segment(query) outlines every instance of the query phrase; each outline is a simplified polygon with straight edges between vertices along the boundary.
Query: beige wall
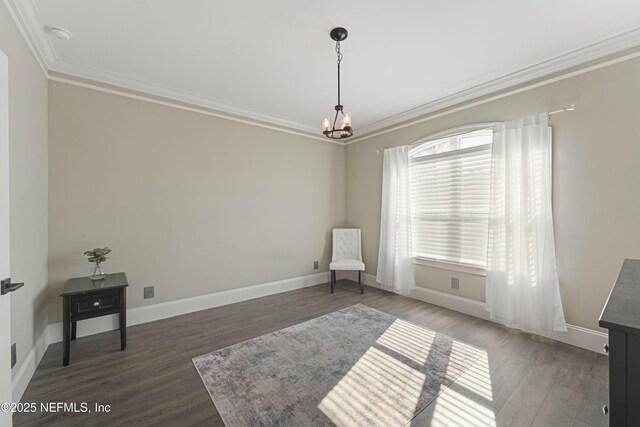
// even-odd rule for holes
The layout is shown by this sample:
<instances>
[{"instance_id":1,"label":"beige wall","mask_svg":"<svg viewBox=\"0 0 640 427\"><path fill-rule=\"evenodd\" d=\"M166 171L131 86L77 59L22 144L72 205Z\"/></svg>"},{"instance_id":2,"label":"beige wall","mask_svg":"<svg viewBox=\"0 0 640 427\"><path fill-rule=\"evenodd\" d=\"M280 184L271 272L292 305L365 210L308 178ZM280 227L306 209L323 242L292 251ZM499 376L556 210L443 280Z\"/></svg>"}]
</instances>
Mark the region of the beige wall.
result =
<instances>
[{"instance_id":1,"label":"beige wall","mask_svg":"<svg viewBox=\"0 0 640 427\"><path fill-rule=\"evenodd\" d=\"M330 229L345 225L345 178L344 147L306 138L51 81L49 88L50 134L49 172L50 188L49 219L50 223L49 250L51 322L59 321L61 308L58 295L66 279L89 274L90 265L81 254L88 249L108 244L113 250L112 258L103 266L110 272L126 271L130 280L129 307L136 307L327 271L330 258ZM155 298L143 300L143 287L155 284ZM320 270L313 271L313 260L320 260Z\"/></svg>"},{"instance_id":2,"label":"beige wall","mask_svg":"<svg viewBox=\"0 0 640 427\"><path fill-rule=\"evenodd\" d=\"M0 49L7 55L9 63L9 109L11 228L11 271L13 280L25 282L25 287L11 295L12 341L17 344L17 363L13 370L14 376L39 336L45 331L47 324L46 289L47 281L47 79L14 23L4 3L0 3Z\"/></svg>"},{"instance_id":3,"label":"beige wall","mask_svg":"<svg viewBox=\"0 0 640 427\"><path fill-rule=\"evenodd\" d=\"M470 123L506 120L563 107L575 101L578 111L556 115L551 121L554 135L553 162L553 196L558 270L566 319L572 324L597 330L597 320L624 258L640 258L640 58L604 68L411 126L349 145L346 152L347 225L361 227L363 232L363 253L368 273L375 274L377 261L380 217L382 156L375 153L377 149L410 143L431 133ZM484 277L445 270L416 266L416 282L420 286L484 302ZM450 277L460 277L460 291L450 289Z\"/></svg>"},{"instance_id":4,"label":"beige wall","mask_svg":"<svg viewBox=\"0 0 640 427\"><path fill-rule=\"evenodd\" d=\"M637 196L640 122L636 119L640 110L640 60L636 59L534 89L359 142L344 148L318 141L51 81L47 100L47 82L3 5L0 9L0 48L9 56L11 73L12 276L28 283L13 299L13 334L22 360L47 322L45 290L51 303L50 322L60 321L59 291L68 277L87 275L90 266L81 255L84 250L107 244L115 250L105 268L109 271L127 271L131 281L130 308L314 273L312 261L321 260L321 271L326 271L330 255L330 228L345 225L362 227L366 271L375 275L378 247L382 155L375 154L377 149L409 143L428 134L468 123L505 120L577 103L577 112L554 116L554 197L557 257L565 312L569 323L596 329L597 319L623 258L640 256L640 200ZM484 277L416 265L416 278L420 286L483 301ZM142 287L156 285L156 298L142 300ZM47 227L49 223L49 288L46 292ZM460 277L460 291L450 290L450 277ZM47 157L47 104L51 150ZM50 186L47 205L47 180Z\"/></svg>"}]
</instances>

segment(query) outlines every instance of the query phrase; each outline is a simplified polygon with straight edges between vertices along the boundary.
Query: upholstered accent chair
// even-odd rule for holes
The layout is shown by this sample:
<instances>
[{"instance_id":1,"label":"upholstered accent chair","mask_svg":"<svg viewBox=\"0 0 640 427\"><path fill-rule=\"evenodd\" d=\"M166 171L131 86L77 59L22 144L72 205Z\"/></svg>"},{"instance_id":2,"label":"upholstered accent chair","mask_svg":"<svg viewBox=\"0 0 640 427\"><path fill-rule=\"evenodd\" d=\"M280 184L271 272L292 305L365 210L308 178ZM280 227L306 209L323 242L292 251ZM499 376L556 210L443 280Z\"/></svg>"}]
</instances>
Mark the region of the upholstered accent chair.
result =
<instances>
[{"instance_id":1,"label":"upholstered accent chair","mask_svg":"<svg viewBox=\"0 0 640 427\"><path fill-rule=\"evenodd\" d=\"M358 281L362 295L364 291L362 280L362 273L365 269L365 265L362 260L361 245L361 229L333 229L333 246L332 261L329 266L331 273L331 293L333 293L336 280L336 271L358 271Z\"/></svg>"}]
</instances>

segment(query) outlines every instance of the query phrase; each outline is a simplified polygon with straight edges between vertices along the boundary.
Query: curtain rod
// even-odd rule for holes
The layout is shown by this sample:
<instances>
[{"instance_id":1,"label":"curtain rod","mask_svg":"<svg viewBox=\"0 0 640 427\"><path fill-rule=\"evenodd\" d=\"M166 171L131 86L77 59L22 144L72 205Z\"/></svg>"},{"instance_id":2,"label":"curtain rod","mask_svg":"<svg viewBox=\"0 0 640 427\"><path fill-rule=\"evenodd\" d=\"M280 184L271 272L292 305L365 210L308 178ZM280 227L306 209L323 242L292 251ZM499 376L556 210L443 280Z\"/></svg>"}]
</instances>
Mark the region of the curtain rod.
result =
<instances>
[{"instance_id":1,"label":"curtain rod","mask_svg":"<svg viewBox=\"0 0 640 427\"><path fill-rule=\"evenodd\" d=\"M573 103L568 106L562 109L553 111L548 113L549 117L550 116L560 113L565 112L575 111L576 109L575 103L574 105Z\"/></svg>"},{"instance_id":2,"label":"curtain rod","mask_svg":"<svg viewBox=\"0 0 640 427\"><path fill-rule=\"evenodd\" d=\"M576 105L573 103L566 107L558 110L552 111L547 113L550 118L553 115L565 112L571 112L576 110ZM376 152L378 155L382 153L384 149L377 149ZM424 141L418 141L411 144L409 145L413 146L423 142Z\"/></svg>"}]
</instances>

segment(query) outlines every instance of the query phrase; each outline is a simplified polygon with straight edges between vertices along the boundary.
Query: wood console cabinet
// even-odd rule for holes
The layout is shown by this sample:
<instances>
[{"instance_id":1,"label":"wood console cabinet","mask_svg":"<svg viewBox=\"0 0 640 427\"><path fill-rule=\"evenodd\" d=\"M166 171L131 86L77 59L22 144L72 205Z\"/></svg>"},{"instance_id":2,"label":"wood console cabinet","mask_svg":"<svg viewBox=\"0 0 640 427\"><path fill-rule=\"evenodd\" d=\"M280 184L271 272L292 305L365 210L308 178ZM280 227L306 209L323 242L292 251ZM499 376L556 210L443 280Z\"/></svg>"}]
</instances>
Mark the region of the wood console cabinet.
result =
<instances>
[{"instance_id":1,"label":"wood console cabinet","mask_svg":"<svg viewBox=\"0 0 640 427\"><path fill-rule=\"evenodd\" d=\"M599 321L600 326L609 330L609 342L604 351L609 353L609 380L610 390L609 401L602 410L609 415L609 425L613 427L639 425L640 421L640 260L625 259L616 282L610 294Z\"/></svg>"}]
</instances>

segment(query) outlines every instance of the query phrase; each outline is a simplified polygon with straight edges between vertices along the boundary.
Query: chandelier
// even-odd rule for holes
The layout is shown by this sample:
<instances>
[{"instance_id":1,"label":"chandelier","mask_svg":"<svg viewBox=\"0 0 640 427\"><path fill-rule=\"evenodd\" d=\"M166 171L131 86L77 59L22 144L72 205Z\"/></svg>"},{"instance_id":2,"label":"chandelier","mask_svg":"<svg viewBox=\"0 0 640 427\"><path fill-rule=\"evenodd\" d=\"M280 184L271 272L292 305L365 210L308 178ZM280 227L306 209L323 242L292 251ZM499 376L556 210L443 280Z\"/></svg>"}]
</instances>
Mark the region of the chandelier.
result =
<instances>
[{"instance_id":1,"label":"chandelier","mask_svg":"<svg viewBox=\"0 0 640 427\"><path fill-rule=\"evenodd\" d=\"M345 113L340 101L340 67L342 59L342 55L340 51L340 42L345 40L348 35L347 29L341 27L337 27L330 31L330 36L336 43L335 51L337 55L338 85L337 83L338 93L338 102L335 108L335 115L332 126L328 117L325 117L323 121L323 134L329 138L334 139L345 139L351 137L353 134L353 130L351 126L351 115L347 112ZM341 128L335 128L338 121L339 115L341 115Z\"/></svg>"}]
</instances>

